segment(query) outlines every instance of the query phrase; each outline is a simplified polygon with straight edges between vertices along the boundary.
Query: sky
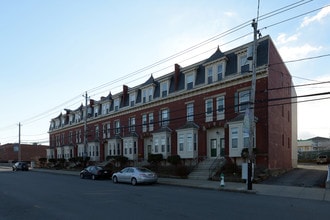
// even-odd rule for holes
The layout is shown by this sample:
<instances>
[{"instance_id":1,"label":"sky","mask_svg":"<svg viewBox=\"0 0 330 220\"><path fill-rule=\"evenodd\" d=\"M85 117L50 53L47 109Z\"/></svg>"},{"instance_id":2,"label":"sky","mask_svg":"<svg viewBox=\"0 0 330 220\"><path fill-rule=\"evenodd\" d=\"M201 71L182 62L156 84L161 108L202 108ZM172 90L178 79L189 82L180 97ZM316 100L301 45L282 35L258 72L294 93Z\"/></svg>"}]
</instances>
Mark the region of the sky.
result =
<instances>
[{"instance_id":1,"label":"sky","mask_svg":"<svg viewBox=\"0 0 330 220\"><path fill-rule=\"evenodd\" d=\"M151 75L158 77L173 72L175 62L183 67L205 59L214 53L218 46L224 52L253 40L253 29L250 25L253 19L258 17L258 28L262 36L270 36L292 76L298 97L298 139L306 139L318 136L330 138L330 95L319 95L330 92L330 0L238 0L234 1L214 0L161 0L157 1L147 0L125 0L121 1L107 0L47 0L0 0L0 144L19 142L19 126L21 143L33 143L48 144L48 132L51 119L56 117L66 109L77 109L84 101L83 95L87 92L89 97L96 100L111 93L121 92L124 84L130 87L134 87L146 81ZM302 96L316 94L307 98Z\"/></svg>"}]
</instances>

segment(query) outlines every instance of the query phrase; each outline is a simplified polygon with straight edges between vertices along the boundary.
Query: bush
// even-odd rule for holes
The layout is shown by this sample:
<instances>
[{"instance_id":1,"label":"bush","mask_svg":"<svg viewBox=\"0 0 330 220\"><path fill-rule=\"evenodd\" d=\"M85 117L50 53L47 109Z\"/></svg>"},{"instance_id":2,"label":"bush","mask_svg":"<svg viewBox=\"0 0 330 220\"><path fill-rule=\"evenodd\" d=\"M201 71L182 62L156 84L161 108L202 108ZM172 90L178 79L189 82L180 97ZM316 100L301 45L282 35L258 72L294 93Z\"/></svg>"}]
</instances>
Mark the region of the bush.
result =
<instances>
[{"instance_id":1,"label":"bush","mask_svg":"<svg viewBox=\"0 0 330 220\"><path fill-rule=\"evenodd\" d=\"M128 161L128 158L124 156L107 156L106 159L108 161L114 160L115 163L119 163L121 167L125 165Z\"/></svg>"},{"instance_id":2,"label":"bush","mask_svg":"<svg viewBox=\"0 0 330 220\"><path fill-rule=\"evenodd\" d=\"M39 162L41 167L44 167L47 161L47 158L39 158Z\"/></svg>"},{"instance_id":3,"label":"bush","mask_svg":"<svg viewBox=\"0 0 330 220\"><path fill-rule=\"evenodd\" d=\"M163 155L161 154L149 154L148 158L148 162L152 164L159 164L163 159Z\"/></svg>"},{"instance_id":4,"label":"bush","mask_svg":"<svg viewBox=\"0 0 330 220\"><path fill-rule=\"evenodd\" d=\"M181 164L181 159L179 155L171 155L173 156L168 156L167 161L167 162L172 163L170 164L177 166L175 165Z\"/></svg>"}]
</instances>

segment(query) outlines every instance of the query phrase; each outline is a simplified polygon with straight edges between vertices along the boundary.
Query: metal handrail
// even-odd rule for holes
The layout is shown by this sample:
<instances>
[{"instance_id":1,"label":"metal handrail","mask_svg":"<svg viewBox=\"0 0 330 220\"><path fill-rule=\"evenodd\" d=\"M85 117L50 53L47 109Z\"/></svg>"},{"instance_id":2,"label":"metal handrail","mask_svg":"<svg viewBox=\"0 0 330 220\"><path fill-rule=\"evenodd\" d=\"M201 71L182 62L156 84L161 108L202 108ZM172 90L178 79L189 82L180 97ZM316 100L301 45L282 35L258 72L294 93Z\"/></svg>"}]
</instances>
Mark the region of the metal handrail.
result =
<instances>
[{"instance_id":1,"label":"metal handrail","mask_svg":"<svg viewBox=\"0 0 330 220\"><path fill-rule=\"evenodd\" d=\"M220 155L219 154L215 160L214 160L209 169L209 178L211 178L214 172L224 166L226 162L225 157L224 157Z\"/></svg>"}]
</instances>

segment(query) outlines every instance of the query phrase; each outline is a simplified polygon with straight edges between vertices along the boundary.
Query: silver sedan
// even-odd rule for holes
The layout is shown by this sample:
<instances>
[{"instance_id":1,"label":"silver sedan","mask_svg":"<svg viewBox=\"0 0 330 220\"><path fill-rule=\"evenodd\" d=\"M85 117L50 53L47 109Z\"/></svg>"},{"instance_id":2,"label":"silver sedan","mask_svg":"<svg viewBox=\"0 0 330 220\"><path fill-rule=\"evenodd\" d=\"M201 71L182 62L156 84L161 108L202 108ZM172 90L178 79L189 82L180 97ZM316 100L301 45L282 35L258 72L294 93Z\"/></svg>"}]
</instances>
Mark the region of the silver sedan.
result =
<instances>
[{"instance_id":1,"label":"silver sedan","mask_svg":"<svg viewBox=\"0 0 330 220\"><path fill-rule=\"evenodd\" d=\"M120 171L115 173L112 175L112 179L114 183L123 182L130 183L134 185L142 183L156 183L158 178L156 173L146 168L142 167L126 167Z\"/></svg>"}]
</instances>

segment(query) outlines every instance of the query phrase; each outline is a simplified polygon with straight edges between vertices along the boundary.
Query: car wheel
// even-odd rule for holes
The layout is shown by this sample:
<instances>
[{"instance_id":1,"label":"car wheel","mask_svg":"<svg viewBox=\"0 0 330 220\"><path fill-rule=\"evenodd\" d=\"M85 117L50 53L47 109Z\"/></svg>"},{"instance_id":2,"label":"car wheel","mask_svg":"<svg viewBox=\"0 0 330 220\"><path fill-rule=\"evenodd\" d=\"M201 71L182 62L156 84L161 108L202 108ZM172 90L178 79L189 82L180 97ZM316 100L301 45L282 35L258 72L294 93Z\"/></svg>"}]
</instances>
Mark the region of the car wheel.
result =
<instances>
[{"instance_id":1,"label":"car wheel","mask_svg":"<svg viewBox=\"0 0 330 220\"><path fill-rule=\"evenodd\" d=\"M132 178L131 181L131 183L134 187L137 183L137 182L136 178Z\"/></svg>"},{"instance_id":2,"label":"car wheel","mask_svg":"<svg viewBox=\"0 0 330 220\"><path fill-rule=\"evenodd\" d=\"M82 179L84 179L84 176L81 172L80 177Z\"/></svg>"},{"instance_id":3,"label":"car wheel","mask_svg":"<svg viewBox=\"0 0 330 220\"><path fill-rule=\"evenodd\" d=\"M118 183L118 180L116 176L115 175L112 179L113 183Z\"/></svg>"},{"instance_id":4,"label":"car wheel","mask_svg":"<svg viewBox=\"0 0 330 220\"><path fill-rule=\"evenodd\" d=\"M92 175L92 180L96 180L96 176L94 175Z\"/></svg>"}]
</instances>

